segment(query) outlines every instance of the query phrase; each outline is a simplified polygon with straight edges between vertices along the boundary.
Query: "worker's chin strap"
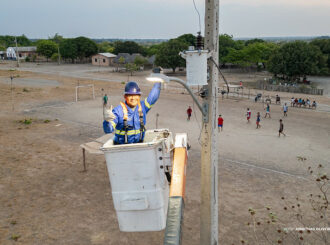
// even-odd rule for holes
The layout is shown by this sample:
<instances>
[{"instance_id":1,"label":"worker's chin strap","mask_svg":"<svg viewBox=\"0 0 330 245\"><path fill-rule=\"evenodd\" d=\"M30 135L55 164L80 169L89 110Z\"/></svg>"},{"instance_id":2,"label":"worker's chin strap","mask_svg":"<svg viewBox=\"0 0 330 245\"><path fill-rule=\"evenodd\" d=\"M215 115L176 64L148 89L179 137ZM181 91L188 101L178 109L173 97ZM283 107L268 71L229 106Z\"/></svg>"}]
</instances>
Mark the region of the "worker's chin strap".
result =
<instances>
[{"instance_id":1,"label":"worker's chin strap","mask_svg":"<svg viewBox=\"0 0 330 245\"><path fill-rule=\"evenodd\" d=\"M139 114L140 128L140 137L139 142L143 142L143 132L145 129L144 121L143 116L142 106L141 105L140 101L139 99L138 106L139 106L138 110Z\"/></svg>"}]
</instances>

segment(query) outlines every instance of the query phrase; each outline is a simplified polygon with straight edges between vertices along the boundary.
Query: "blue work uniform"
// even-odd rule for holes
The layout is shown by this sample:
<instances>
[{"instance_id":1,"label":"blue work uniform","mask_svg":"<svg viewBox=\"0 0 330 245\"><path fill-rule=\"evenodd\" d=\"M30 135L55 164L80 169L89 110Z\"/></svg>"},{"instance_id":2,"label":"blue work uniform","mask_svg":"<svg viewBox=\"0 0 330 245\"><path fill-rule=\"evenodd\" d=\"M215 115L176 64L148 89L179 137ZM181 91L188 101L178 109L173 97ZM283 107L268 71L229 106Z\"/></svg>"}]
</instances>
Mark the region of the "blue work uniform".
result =
<instances>
[{"instance_id":1,"label":"blue work uniform","mask_svg":"<svg viewBox=\"0 0 330 245\"><path fill-rule=\"evenodd\" d=\"M119 105L112 110L112 111L116 117L113 121L109 122L105 120L103 122L103 128L105 133L110 133L115 132L114 143L119 144L125 144L124 114L123 109L121 105ZM138 109L140 108L138 104L134 109L134 111L129 107L125 100L125 104L127 108L128 113L127 126L128 124L127 139L127 143L136 143L140 142L140 122ZM155 83L151 91L148 96L145 100L140 102L142 109L144 126L146 123L146 115L148 112L158 99L160 94L161 84L159 83ZM142 136L142 140L143 142L145 132L143 129Z\"/></svg>"}]
</instances>

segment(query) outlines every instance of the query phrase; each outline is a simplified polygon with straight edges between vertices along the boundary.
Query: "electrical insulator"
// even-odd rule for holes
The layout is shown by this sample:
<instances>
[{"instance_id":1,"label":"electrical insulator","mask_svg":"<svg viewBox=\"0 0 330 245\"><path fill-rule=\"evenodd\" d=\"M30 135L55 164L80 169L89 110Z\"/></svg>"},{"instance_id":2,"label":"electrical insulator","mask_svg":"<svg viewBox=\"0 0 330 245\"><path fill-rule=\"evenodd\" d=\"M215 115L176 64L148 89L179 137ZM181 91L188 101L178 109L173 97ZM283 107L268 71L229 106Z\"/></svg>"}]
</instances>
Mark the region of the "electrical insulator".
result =
<instances>
[{"instance_id":1,"label":"electrical insulator","mask_svg":"<svg viewBox=\"0 0 330 245\"><path fill-rule=\"evenodd\" d=\"M198 32L196 43L196 48L199 50L203 50L204 46L203 41L203 37L202 37L200 32Z\"/></svg>"}]
</instances>

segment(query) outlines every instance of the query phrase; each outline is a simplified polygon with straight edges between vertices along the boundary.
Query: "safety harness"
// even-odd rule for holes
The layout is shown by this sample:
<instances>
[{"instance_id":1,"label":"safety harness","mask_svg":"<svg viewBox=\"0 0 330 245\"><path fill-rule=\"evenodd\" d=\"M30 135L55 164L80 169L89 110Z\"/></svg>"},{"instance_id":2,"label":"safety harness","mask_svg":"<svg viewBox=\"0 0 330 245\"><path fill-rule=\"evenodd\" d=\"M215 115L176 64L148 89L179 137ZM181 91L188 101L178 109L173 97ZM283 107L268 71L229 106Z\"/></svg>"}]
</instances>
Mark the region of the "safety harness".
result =
<instances>
[{"instance_id":1,"label":"safety harness","mask_svg":"<svg viewBox=\"0 0 330 245\"><path fill-rule=\"evenodd\" d=\"M120 103L122 107L124 116L123 119L124 124L125 138L125 144L129 143L128 142L128 110L126 105L124 102L120 102ZM143 132L145 129L144 121L143 118L143 114L142 107L140 101L138 103L138 109L140 125L140 137L139 142L142 142L143 138ZM134 131L135 133L135 130Z\"/></svg>"}]
</instances>

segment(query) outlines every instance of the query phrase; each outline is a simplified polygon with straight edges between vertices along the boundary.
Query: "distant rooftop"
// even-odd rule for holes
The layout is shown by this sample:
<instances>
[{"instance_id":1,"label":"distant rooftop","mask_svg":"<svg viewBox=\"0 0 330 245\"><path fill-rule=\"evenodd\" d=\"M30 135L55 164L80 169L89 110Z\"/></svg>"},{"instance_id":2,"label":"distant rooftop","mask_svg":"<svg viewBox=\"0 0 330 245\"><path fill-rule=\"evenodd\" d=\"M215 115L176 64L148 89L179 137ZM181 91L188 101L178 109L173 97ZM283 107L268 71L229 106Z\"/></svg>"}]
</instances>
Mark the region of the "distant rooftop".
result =
<instances>
[{"instance_id":1,"label":"distant rooftop","mask_svg":"<svg viewBox=\"0 0 330 245\"><path fill-rule=\"evenodd\" d=\"M108 53L97 53L100 55L104 56L108 58L113 58L117 57L117 55L110 53L106 52Z\"/></svg>"}]
</instances>

